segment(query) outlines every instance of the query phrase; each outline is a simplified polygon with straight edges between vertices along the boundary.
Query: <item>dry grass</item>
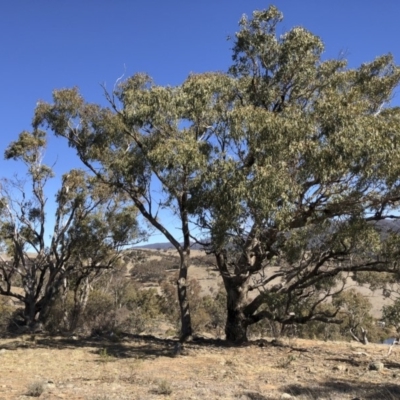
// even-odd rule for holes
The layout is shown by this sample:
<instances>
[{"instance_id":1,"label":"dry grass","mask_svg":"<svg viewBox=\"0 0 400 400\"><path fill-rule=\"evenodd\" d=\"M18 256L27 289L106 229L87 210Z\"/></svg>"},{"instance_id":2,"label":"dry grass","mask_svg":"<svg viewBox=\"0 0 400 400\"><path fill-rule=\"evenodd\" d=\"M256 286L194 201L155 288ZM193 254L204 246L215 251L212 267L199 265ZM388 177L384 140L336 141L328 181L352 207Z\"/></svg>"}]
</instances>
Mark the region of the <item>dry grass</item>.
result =
<instances>
[{"instance_id":1,"label":"dry grass","mask_svg":"<svg viewBox=\"0 0 400 400\"><path fill-rule=\"evenodd\" d=\"M281 346L274 346L267 342L255 342L245 347L226 347L223 342L211 341L194 342L185 346L184 356L172 357L174 342L157 338L134 336L117 343L101 340L76 340L61 338L36 338L36 342L14 339L0 340L0 354L0 399L30 399L29 390L40 381L44 389L39 399L82 399L86 400L131 399L233 399L249 400L280 399L284 392L298 399L379 399L400 399L400 348L395 348L390 357L386 357L388 346L380 345L360 346L354 343L324 342L301 340L284 341ZM385 367L382 371L369 371L369 363L381 360Z\"/></svg>"}]
</instances>

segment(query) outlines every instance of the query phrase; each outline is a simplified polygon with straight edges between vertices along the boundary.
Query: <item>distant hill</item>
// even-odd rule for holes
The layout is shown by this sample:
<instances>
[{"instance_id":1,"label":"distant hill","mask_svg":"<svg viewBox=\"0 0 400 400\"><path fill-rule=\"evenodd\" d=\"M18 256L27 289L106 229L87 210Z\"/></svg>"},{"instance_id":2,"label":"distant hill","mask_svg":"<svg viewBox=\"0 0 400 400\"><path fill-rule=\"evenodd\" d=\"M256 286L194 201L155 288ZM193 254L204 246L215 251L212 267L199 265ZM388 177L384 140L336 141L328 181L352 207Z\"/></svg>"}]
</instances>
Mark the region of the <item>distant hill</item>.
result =
<instances>
[{"instance_id":1,"label":"distant hill","mask_svg":"<svg viewBox=\"0 0 400 400\"><path fill-rule=\"evenodd\" d=\"M376 224L379 229L380 229L382 234L382 238L385 239L389 233L400 233L400 220L382 220L378 221L373 221L370 223ZM174 249L170 242L157 242L159 243L145 244L135 246L133 247L139 249L166 250ZM194 250L203 250L203 246L193 243L191 247Z\"/></svg>"},{"instance_id":2,"label":"distant hill","mask_svg":"<svg viewBox=\"0 0 400 400\"><path fill-rule=\"evenodd\" d=\"M167 242L158 242L160 243L145 244L134 246L134 248L139 249L143 249L162 250L171 250L175 248L173 247L171 243ZM192 243L191 249L196 250L202 250L203 248L201 245Z\"/></svg>"}]
</instances>

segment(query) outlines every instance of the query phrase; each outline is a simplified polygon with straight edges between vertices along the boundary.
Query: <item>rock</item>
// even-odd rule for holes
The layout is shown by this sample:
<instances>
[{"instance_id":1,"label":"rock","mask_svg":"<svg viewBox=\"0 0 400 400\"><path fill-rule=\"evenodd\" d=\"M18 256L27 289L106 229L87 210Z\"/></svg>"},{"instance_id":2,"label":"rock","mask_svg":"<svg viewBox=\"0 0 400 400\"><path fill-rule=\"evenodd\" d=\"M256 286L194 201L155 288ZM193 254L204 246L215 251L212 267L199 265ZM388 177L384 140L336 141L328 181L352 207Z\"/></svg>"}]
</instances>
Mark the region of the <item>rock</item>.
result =
<instances>
[{"instance_id":1,"label":"rock","mask_svg":"<svg viewBox=\"0 0 400 400\"><path fill-rule=\"evenodd\" d=\"M295 398L291 395L287 393L283 393L280 398L280 399L284 400L282 399L288 400L293 399Z\"/></svg>"},{"instance_id":2,"label":"rock","mask_svg":"<svg viewBox=\"0 0 400 400\"><path fill-rule=\"evenodd\" d=\"M333 370L340 371L347 371L347 367L345 365L339 364L335 366L334 365Z\"/></svg>"},{"instance_id":3,"label":"rock","mask_svg":"<svg viewBox=\"0 0 400 400\"><path fill-rule=\"evenodd\" d=\"M371 362L369 365L369 370L376 371L380 371L384 369L384 364L381 362Z\"/></svg>"}]
</instances>

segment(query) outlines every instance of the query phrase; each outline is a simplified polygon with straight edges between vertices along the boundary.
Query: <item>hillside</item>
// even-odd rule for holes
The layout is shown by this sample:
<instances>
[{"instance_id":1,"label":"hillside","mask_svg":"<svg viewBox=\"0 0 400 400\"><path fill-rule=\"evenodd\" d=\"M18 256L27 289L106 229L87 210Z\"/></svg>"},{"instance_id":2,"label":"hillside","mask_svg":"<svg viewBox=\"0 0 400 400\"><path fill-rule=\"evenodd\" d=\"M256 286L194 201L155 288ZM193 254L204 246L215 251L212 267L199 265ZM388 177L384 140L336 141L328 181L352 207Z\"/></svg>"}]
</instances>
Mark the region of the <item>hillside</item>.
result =
<instances>
[{"instance_id":1,"label":"hillside","mask_svg":"<svg viewBox=\"0 0 400 400\"><path fill-rule=\"evenodd\" d=\"M215 268L213 256L207 256L203 250L193 250L191 253L192 262L189 271L189 277L197 280L201 287L203 295L216 291L218 287L222 282L218 272ZM381 290L372 291L368 288L359 285L350 278L348 278L347 288L354 288L368 298L372 305L371 313L374 318L381 319L382 311L382 306L392 304L393 300L383 295ZM164 269L163 266L168 265L174 257L178 264L178 257L175 250L166 248L162 250L158 250L151 248L139 248L136 250L141 250L145 252L147 258L153 260L159 264L157 271ZM129 264L128 270L132 272L133 264ZM173 277L174 271L168 271L169 276ZM158 287L158 283L152 286Z\"/></svg>"}]
</instances>

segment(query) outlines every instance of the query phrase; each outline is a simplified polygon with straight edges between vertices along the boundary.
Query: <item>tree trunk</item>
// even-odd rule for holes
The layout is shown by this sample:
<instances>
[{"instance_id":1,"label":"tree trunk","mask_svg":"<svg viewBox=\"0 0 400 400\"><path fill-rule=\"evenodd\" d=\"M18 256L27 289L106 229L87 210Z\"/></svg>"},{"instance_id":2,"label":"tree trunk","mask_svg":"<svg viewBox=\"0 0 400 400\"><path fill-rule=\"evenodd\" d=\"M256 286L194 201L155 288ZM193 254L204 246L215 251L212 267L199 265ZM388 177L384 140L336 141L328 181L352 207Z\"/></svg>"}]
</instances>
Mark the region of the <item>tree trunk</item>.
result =
<instances>
[{"instance_id":1,"label":"tree trunk","mask_svg":"<svg viewBox=\"0 0 400 400\"><path fill-rule=\"evenodd\" d=\"M51 288L48 288L45 294L40 300L37 304L38 317L38 321L45 326L49 318L51 310L56 300L58 293L57 289L53 286L49 287Z\"/></svg>"},{"instance_id":2,"label":"tree trunk","mask_svg":"<svg viewBox=\"0 0 400 400\"><path fill-rule=\"evenodd\" d=\"M63 317L62 316L62 321L64 328L64 329L69 330L70 324L70 314L68 309L67 302L69 287L69 280L66 278L64 278L61 293L61 301Z\"/></svg>"},{"instance_id":3,"label":"tree trunk","mask_svg":"<svg viewBox=\"0 0 400 400\"><path fill-rule=\"evenodd\" d=\"M227 319L225 328L226 340L235 344L241 344L248 341L247 330L249 324L243 310L246 303L243 288L230 279L224 279L224 281L227 293Z\"/></svg>"},{"instance_id":4,"label":"tree trunk","mask_svg":"<svg viewBox=\"0 0 400 400\"><path fill-rule=\"evenodd\" d=\"M51 312L52 308L54 305L60 292L60 289L64 283L64 276L59 276L53 279L50 277L45 289L45 292L41 299L37 302L36 307L36 311L38 314L38 322L45 326L47 322Z\"/></svg>"},{"instance_id":5,"label":"tree trunk","mask_svg":"<svg viewBox=\"0 0 400 400\"><path fill-rule=\"evenodd\" d=\"M29 327L30 328L32 328L36 322L36 302L34 298L34 296L26 295L25 305L23 315L25 325Z\"/></svg>"},{"instance_id":6,"label":"tree trunk","mask_svg":"<svg viewBox=\"0 0 400 400\"><path fill-rule=\"evenodd\" d=\"M189 263L189 257L188 252L184 251L180 254L181 260L181 264L179 272L179 277L177 283L179 305L180 307L181 325L181 329L180 342L184 342L190 340L192 337L192 332L191 319L189 305L187 289L187 274Z\"/></svg>"},{"instance_id":7,"label":"tree trunk","mask_svg":"<svg viewBox=\"0 0 400 400\"><path fill-rule=\"evenodd\" d=\"M89 277L86 277L81 280L77 284L74 289L74 306L73 308L70 329L71 332L75 331L78 327L80 323L81 318L86 308L89 297L90 287Z\"/></svg>"}]
</instances>

